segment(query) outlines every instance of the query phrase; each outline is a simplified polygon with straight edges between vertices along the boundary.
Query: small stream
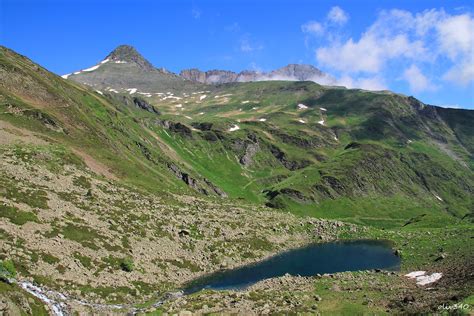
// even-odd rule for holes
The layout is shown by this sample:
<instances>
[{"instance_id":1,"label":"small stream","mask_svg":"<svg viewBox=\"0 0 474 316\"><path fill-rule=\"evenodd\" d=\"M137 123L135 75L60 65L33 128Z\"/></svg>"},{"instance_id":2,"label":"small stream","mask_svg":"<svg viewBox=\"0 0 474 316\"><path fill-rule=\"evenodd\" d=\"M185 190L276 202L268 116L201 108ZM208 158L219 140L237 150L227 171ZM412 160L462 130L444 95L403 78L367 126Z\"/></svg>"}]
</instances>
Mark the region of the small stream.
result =
<instances>
[{"instance_id":1,"label":"small stream","mask_svg":"<svg viewBox=\"0 0 474 316\"><path fill-rule=\"evenodd\" d=\"M186 285L183 291L174 293L169 293L151 306L158 307L170 298L194 293L203 289L226 290L240 290L266 279L282 276L286 274L304 276L313 276L318 274L377 269L394 270L400 270L400 258L393 253L390 242L377 240L359 240L355 241L341 241L313 244L276 255L256 263L232 269L216 272L196 279ZM125 310L130 314L135 314L144 310L136 308L131 304L121 305L97 304L75 299L58 292L44 289L29 282L10 280L17 283L26 291L43 301L51 310L55 316L65 316L70 314L67 303L72 302L97 309Z\"/></svg>"}]
</instances>

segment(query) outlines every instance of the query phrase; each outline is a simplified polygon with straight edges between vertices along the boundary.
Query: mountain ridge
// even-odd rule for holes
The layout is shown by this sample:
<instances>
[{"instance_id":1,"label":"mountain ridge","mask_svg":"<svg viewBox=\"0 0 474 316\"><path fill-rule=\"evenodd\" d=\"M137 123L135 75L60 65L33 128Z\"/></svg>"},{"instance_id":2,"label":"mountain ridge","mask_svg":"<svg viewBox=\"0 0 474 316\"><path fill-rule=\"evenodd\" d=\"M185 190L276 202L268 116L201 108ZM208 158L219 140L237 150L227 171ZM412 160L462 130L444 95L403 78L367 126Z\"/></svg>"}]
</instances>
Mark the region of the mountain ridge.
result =
<instances>
[{"instance_id":1,"label":"mountain ridge","mask_svg":"<svg viewBox=\"0 0 474 316\"><path fill-rule=\"evenodd\" d=\"M306 64L289 64L287 65L269 72L265 72L249 70L244 70L238 73L232 71L215 69L214 70L202 71L196 68L186 69L180 71L179 75L189 80L209 84L219 84L237 82L268 81L276 80L291 81L312 81L325 84L334 83L335 80L312 65Z\"/></svg>"},{"instance_id":2,"label":"mountain ridge","mask_svg":"<svg viewBox=\"0 0 474 316\"><path fill-rule=\"evenodd\" d=\"M308 64L290 64L268 72L264 72L251 70L243 70L238 73L232 71L215 69L214 70L202 71L196 68L185 69L176 74L164 68L156 68L131 45L119 45L98 64L84 70L77 71L71 74L63 75L65 79L69 78L87 84L100 84L99 80L103 82L112 83L115 81L110 78L102 77L95 79L86 77L93 77L93 72L98 70L108 63L115 64L121 68L122 73L127 73L127 69L125 64L130 63L136 65L140 71L145 72L141 75L146 82L146 76L155 76L151 73L158 71L167 75L183 78L192 82L207 84L220 84L238 82L267 81L277 80L292 81L313 81L322 84L326 84L333 85L336 81L332 77L313 66ZM123 86L112 85L112 89L123 88ZM117 72L109 75L112 76L118 76Z\"/></svg>"}]
</instances>

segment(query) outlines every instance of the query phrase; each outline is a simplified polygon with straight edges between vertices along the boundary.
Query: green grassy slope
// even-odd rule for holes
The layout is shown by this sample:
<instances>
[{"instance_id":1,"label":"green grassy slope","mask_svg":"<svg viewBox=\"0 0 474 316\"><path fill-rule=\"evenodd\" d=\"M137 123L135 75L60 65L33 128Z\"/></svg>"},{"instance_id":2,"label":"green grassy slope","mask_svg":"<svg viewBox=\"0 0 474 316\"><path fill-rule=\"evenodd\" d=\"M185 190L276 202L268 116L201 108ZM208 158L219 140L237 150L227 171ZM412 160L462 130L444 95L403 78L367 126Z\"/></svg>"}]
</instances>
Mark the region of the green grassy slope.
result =
<instances>
[{"instance_id":1,"label":"green grassy slope","mask_svg":"<svg viewBox=\"0 0 474 316\"><path fill-rule=\"evenodd\" d=\"M215 182L233 197L259 201L273 207L282 208L301 214L342 219L384 226L401 226L411 217L422 214L429 214L443 221L453 217L462 218L473 211L473 179L471 152L458 137L472 139L465 120L456 121L457 129L465 132L461 134L450 127L452 123L443 119L449 110L425 105L416 100L389 93L375 93L358 90L332 89L306 82L259 82L234 85L221 85L201 102L184 105L178 112L164 104L156 103L168 119L182 122L191 129L187 135L166 132L163 139L199 172ZM253 154L250 163L244 164L241 160L250 150ZM297 104L304 104L307 108L299 109ZM236 124L240 130L229 131ZM324 125L317 123L324 120Z\"/></svg>"},{"instance_id":2,"label":"green grassy slope","mask_svg":"<svg viewBox=\"0 0 474 316\"><path fill-rule=\"evenodd\" d=\"M386 227L401 226L412 217L427 214L441 222L456 218L468 218L474 208L473 194L474 182L472 147L473 131L469 124L472 111L443 109L426 105L413 98L386 92L373 92L326 87L310 82L258 82L215 86L198 91L169 80L165 84L179 86L180 92L162 95L142 95L135 93L98 92L54 75L7 49L1 49L0 61L2 81L0 87L2 113L0 119L42 134L64 146L83 151L108 168L114 176L150 191L173 192L191 192L225 196L289 210L297 214L340 219ZM104 75L104 71L120 65L100 66L96 75Z\"/></svg>"},{"instance_id":3,"label":"green grassy slope","mask_svg":"<svg viewBox=\"0 0 474 316\"><path fill-rule=\"evenodd\" d=\"M36 65L27 59L3 47L0 52L0 119L22 128L36 133L67 148L71 148L81 156L86 155L105 167L107 172L130 183L152 191L189 192L187 185L170 170L169 165L174 164L179 165L180 161L173 160L164 153L154 135L147 133L140 120L147 116L149 120L157 118L157 114L131 108L118 100L104 98L99 94L75 83L61 78Z\"/></svg>"}]
</instances>

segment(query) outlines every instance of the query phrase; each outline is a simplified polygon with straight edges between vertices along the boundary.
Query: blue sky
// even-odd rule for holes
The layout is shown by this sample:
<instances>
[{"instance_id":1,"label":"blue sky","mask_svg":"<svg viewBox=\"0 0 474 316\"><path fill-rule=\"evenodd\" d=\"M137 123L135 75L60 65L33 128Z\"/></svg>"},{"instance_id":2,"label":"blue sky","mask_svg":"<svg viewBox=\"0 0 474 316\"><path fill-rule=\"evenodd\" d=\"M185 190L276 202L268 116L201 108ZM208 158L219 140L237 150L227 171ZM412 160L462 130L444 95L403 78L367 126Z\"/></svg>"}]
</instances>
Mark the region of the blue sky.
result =
<instances>
[{"instance_id":1,"label":"blue sky","mask_svg":"<svg viewBox=\"0 0 474 316\"><path fill-rule=\"evenodd\" d=\"M164 67L176 72L186 68L241 70L245 69L270 70L291 63L310 63L333 76L332 84L371 89L388 89L416 97L427 103L453 107L474 108L474 20L471 1L362 1L318 1L314 0L274 1L102 1L82 0L44 1L0 0L0 44L13 49L58 74L68 73L94 65L120 44L129 44L134 46L157 67Z\"/></svg>"}]
</instances>

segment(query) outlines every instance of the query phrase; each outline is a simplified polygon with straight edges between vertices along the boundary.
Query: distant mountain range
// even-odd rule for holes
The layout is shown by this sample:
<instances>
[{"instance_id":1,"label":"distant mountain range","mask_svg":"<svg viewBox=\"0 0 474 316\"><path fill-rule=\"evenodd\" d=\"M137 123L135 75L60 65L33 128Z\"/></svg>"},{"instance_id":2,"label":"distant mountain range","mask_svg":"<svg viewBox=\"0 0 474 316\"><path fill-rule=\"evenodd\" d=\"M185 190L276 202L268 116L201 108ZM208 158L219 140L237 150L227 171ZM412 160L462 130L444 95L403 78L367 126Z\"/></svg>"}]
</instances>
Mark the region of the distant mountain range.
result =
<instances>
[{"instance_id":1,"label":"distant mountain range","mask_svg":"<svg viewBox=\"0 0 474 316\"><path fill-rule=\"evenodd\" d=\"M269 72L263 72L247 70L237 73L225 70L217 70L201 71L195 68L183 70L180 72L180 76L186 79L197 82L209 84L219 84L233 82L271 81L272 80L295 81L312 81L323 84L334 82L333 78L311 65L303 64L291 64Z\"/></svg>"},{"instance_id":2,"label":"distant mountain range","mask_svg":"<svg viewBox=\"0 0 474 316\"><path fill-rule=\"evenodd\" d=\"M133 47L128 45L120 45L98 64L89 68L77 71L71 74L62 75L67 78L102 89L120 89L135 88L146 91L154 91L159 87L174 91L181 90L185 85L187 90L191 83L218 84L237 82L270 81L278 80L289 81L312 81L322 84L335 84L335 79L313 66L305 64L291 64L269 72L263 72L251 70L245 70L238 73L226 70L216 70L202 71L195 68L183 70L177 75L163 68L156 68Z\"/></svg>"}]
</instances>

